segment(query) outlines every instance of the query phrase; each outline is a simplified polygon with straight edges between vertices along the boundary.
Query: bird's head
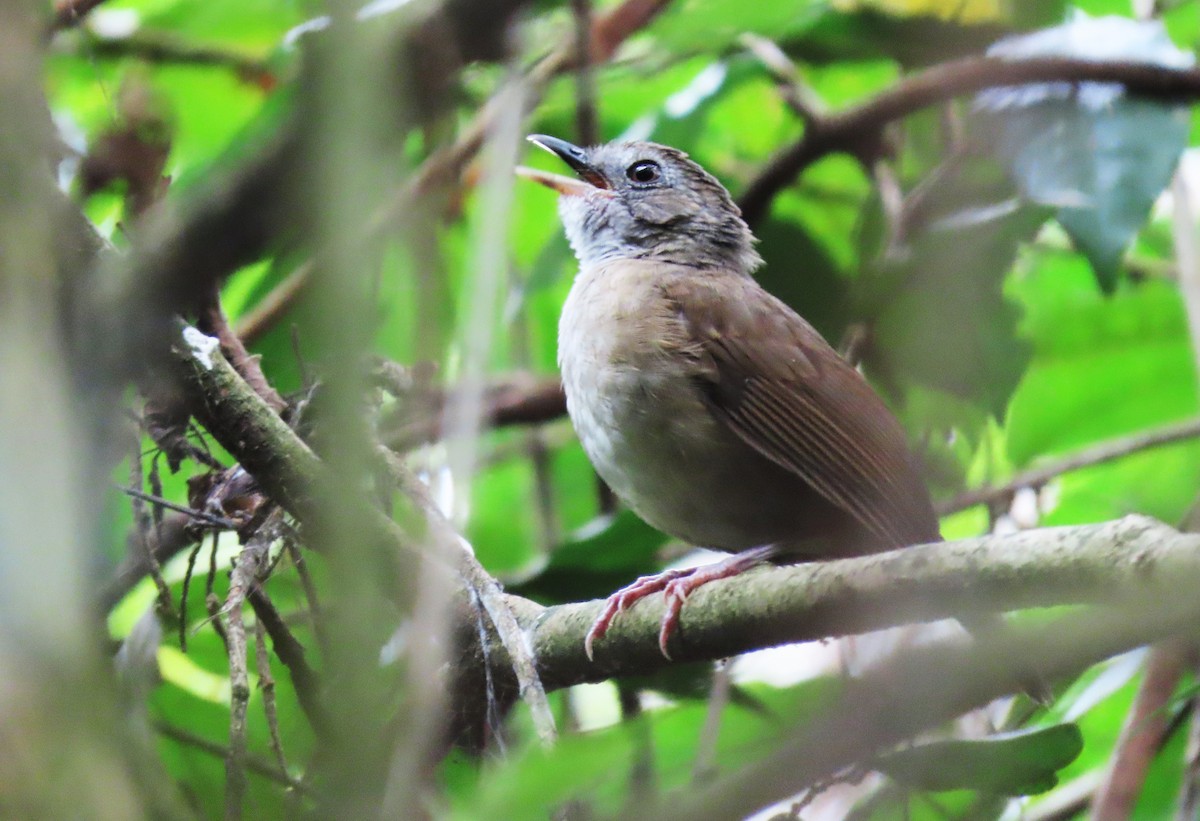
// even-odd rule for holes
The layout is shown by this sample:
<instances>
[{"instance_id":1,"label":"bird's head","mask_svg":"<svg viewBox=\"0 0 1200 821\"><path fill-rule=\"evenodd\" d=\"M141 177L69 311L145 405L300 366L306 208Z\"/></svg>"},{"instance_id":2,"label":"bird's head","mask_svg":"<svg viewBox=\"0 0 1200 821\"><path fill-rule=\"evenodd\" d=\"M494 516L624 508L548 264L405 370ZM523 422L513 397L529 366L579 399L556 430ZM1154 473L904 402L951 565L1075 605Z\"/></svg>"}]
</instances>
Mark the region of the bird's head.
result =
<instances>
[{"instance_id":1,"label":"bird's head","mask_svg":"<svg viewBox=\"0 0 1200 821\"><path fill-rule=\"evenodd\" d=\"M716 179L679 150L651 142L633 141L608 143L586 149L550 136L532 135L528 140L561 158L576 174L578 179L522 168L519 173L560 192L559 210L570 243L583 266L619 259L645 259L705 268L731 269L750 274L762 261L753 248L755 240L728 192Z\"/></svg>"}]
</instances>

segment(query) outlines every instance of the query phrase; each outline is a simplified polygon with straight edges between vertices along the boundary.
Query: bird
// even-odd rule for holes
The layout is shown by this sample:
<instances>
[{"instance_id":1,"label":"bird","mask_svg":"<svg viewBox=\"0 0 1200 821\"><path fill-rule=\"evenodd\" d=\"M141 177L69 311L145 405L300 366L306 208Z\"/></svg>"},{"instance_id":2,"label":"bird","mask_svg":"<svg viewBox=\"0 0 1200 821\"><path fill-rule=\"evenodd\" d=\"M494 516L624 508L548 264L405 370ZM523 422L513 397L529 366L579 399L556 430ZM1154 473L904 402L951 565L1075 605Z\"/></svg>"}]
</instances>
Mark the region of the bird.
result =
<instances>
[{"instance_id":1,"label":"bird","mask_svg":"<svg viewBox=\"0 0 1200 821\"><path fill-rule=\"evenodd\" d=\"M667 605L657 640L667 659L685 598L703 585L762 564L842 558L941 540L938 519L903 427L865 378L792 308L760 286L753 276L762 262L752 233L727 189L683 151L648 141L620 141L585 147L539 133L527 139L563 160L575 177L519 167L518 173L558 192L558 212L579 267L560 317L558 358L570 419L596 472L635 513L653 527L691 544L732 554L713 564L645 576L613 594L585 637L588 659L619 613L645 597L663 591Z\"/></svg>"}]
</instances>

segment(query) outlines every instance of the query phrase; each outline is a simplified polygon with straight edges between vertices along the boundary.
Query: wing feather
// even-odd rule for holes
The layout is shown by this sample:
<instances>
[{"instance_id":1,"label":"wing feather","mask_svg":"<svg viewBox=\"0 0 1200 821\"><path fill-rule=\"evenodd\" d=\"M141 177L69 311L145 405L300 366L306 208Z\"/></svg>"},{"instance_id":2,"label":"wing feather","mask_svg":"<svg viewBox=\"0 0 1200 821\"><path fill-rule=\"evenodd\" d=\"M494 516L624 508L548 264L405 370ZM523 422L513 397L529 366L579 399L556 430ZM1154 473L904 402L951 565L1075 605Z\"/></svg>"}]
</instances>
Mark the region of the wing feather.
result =
<instances>
[{"instance_id":1,"label":"wing feather","mask_svg":"<svg viewBox=\"0 0 1200 821\"><path fill-rule=\"evenodd\" d=\"M701 277L670 279L665 288L693 338L687 348L700 360L701 386L714 415L756 451L807 482L828 501L849 514L868 531L891 547L939 539L937 522L926 489L910 455L902 427L864 379L836 353L804 319L749 279L708 281Z\"/></svg>"}]
</instances>

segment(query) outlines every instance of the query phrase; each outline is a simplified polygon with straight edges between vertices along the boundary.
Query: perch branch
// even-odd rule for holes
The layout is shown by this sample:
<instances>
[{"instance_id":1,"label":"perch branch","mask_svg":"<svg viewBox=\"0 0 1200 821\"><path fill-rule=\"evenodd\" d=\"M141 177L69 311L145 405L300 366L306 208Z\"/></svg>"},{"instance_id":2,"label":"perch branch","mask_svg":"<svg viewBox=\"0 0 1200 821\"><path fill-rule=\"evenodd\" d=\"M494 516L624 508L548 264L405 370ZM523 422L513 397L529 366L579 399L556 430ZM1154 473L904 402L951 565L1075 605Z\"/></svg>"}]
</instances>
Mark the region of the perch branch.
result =
<instances>
[{"instance_id":1,"label":"perch branch","mask_svg":"<svg viewBox=\"0 0 1200 821\"><path fill-rule=\"evenodd\" d=\"M689 597L670 650L676 662L720 659L779 644L853 634L901 624L969 615L1065 604L1113 605L1190 597L1186 591L1200 583L1200 538L1144 517L1132 516L1105 524L1043 529L912 547L871 556L758 570L706 585ZM660 669L669 664L655 644L663 609L662 597L651 597L619 616L595 650L595 663L587 661L582 638L604 605L599 600L544 608L511 596L519 621L529 629L541 679L548 690Z\"/></svg>"}]
</instances>

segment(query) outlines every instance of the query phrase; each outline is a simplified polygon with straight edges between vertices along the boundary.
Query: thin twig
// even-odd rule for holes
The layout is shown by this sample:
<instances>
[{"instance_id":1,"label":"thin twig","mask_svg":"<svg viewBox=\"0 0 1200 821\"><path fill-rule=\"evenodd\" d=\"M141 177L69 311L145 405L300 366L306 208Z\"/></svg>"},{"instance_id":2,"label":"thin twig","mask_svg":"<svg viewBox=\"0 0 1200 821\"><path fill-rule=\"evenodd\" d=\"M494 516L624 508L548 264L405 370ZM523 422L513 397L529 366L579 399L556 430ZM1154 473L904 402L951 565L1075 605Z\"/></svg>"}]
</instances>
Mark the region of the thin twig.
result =
<instances>
[{"instance_id":1,"label":"thin twig","mask_svg":"<svg viewBox=\"0 0 1200 821\"><path fill-rule=\"evenodd\" d=\"M1095 445L1041 467L1022 472L1003 484L970 490L935 505L938 515L946 515L982 504L993 504L1008 498L1020 488L1039 488L1058 476L1077 470L1122 458L1146 450L1194 438L1200 437L1200 419L1194 419L1146 432L1142 432Z\"/></svg>"},{"instance_id":2,"label":"thin twig","mask_svg":"<svg viewBox=\"0 0 1200 821\"><path fill-rule=\"evenodd\" d=\"M157 590L159 613L168 614L172 609L172 601L169 588L162 575L162 570L149 537L150 519L145 508L145 499L140 489L144 483L141 447L140 429L138 433L133 439L133 448L130 457L130 490L134 492L129 493L135 529L147 563L148 570Z\"/></svg>"},{"instance_id":3,"label":"thin twig","mask_svg":"<svg viewBox=\"0 0 1200 821\"><path fill-rule=\"evenodd\" d=\"M576 63L576 124L577 136L581 145L592 145L598 142L599 132L591 49L592 11L590 0L571 0L575 36L574 47Z\"/></svg>"},{"instance_id":4,"label":"thin twig","mask_svg":"<svg viewBox=\"0 0 1200 821\"><path fill-rule=\"evenodd\" d=\"M246 721L250 690L247 662L247 644L243 614L243 606L249 591L259 585L271 545L275 538L277 530L276 524L280 515L277 510L247 541L234 563L229 590L222 610L227 616L227 642L231 695L229 745L229 754L226 760L225 817L228 821L235 821L241 818L246 785L245 773L247 749Z\"/></svg>"},{"instance_id":5,"label":"thin twig","mask_svg":"<svg viewBox=\"0 0 1200 821\"><path fill-rule=\"evenodd\" d=\"M817 120L825 115L826 109L824 103L811 88L804 83L799 71L793 62L776 43L764 37L748 32L739 36L739 42L753 54L771 73L777 82L782 99L805 122Z\"/></svg>"},{"instance_id":6,"label":"thin twig","mask_svg":"<svg viewBox=\"0 0 1200 821\"><path fill-rule=\"evenodd\" d=\"M1105 777L1093 799L1091 817L1094 821L1121 821L1130 818L1143 786L1148 769L1159 748L1170 721L1167 708L1184 671L1190 652L1187 645L1177 642L1166 642L1156 647L1148 657L1144 678L1117 742Z\"/></svg>"},{"instance_id":7,"label":"thin twig","mask_svg":"<svg viewBox=\"0 0 1200 821\"><path fill-rule=\"evenodd\" d=\"M252 345L276 324L298 301L305 292L312 278L313 264L311 260L298 266L256 303L252 309L240 316L235 327L236 333L246 345Z\"/></svg>"},{"instance_id":8,"label":"thin twig","mask_svg":"<svg viewBox=\"0 0 1200 821\"><path fill-rule=\"evenodd\" d=\"M559 419L566 415L566 402L560 379L556 377L536 380L530 377L511 377L485 388L480 414L479 426L483 428L498 428L517 425L534 425ZM437 440L446 435L445 408L454 403L460 389L456 387L439 391L414 392L411 405L385 421L380 436L392 450L405 451Z\"/></svg>"},{"instance_id":9,"label":"thin twig","mask_svg":"<svg viewBox=\"0 0 1200 821\"><path fill-rule=\"evenodd\" d=\"M182 586L179 617L179 638L181 652L187 653L187 642L188 628L187 609L188 597L196 561L203 546L203 540L198 540L193 549L189 554Z\"/></svg>"},{"instance_id":10,"label":"thin twig","mask_svg":"<svg viewBox=\"0 0 1200 821\"><path fill-rule=\"evenodd\" d=\"M527 703L540 739L547 744L552 743L557 735L553 714L537 671L537 665L528 637L509 608L500 585L478 562L471 547L451 526L429 495L427 489L389 449L379 446L376 453L388 469L396 484L414 503L423 514L434 537L458 554L460 573L469 587L478 597L493 624L517 678L521 698Z\"/></svg>"},{"instance_id":11,"label":"thin twig","mask_svg":"<svg viewBox=\"0 0 1200 821\"><path fill-rule=\"evenodd\" d=\"M279 727L275 694L275 681L270 672L270 654L267 648L265 627L260 619L255 622L255 648L256 670L258 677L259 688L263 695L263 704L269 732L271 750L281 771L287 772L287 763L283 750Z\"/></svg>"},{"instance_id":12,"label":"thin twig","mask_svg":"<svg viewBox=\"0 0 1200 821\"><path fill-rule=\"evenodd\" d=\"M237 530L238 524L229 519L194 509L130 487L118 486L121 491L130 496L173 511L184 514L193 519L220 528L230 530Z\"/></svg>"},{"instance_id":13,"label":"thin twig","mask_svg":"<svg viewBox=\"0 0 1200 821\"><path fill-rule=\"evenodd\" d=\"M283 537L284 550L290 559L300 580L308 611L311 617L318 643L323 647L327 647L324 626L318 594L306 561L293 533L286 530Z\"/></svg>"},{"instance_id":14,"label":"thin twig","mask_svg":"<svg viewBox=\"0 0 1200 821\"><path fill-rule=\"evenodd\" d=\"M1186 709L1190 714L1183 780L1179 804L1176 814L1176 821L1193 821L1200 816L1200 698L1192 697ZM1196 674L1196 664L1192 663L1192 676Z\"/></svg>"},{"instance_id":15,"label":"thin twig","mask_svg":"<svg viewBox=\"0 0 1200 821\"><path fill-rule=\"evenodd\" d=\"M482 146L485 138L504 111L494 97L485 105L452 146L437 152L418 169L410 186L377 221L379 225L391 224L394 215L409 207L415 194L425 194L453 185ZM593 21L589 54L592 64L607 62L623 42L650 22L670 4L671 0L625 0L621 4ZM570 38L528 71L520 83L523 104L531 108L539 102L552 78L571 67L576 53L574 32Z\"/></svg>"},{"instance_id":16,"label":"thin twig","mask_svg":"<svg viewBox=\"0 0 1200 821\"><path fill-rule=\"evenodd\" d=\"M79 46L79 53L95 59L116 59L136 58L149 63L224 68L231 70L240 77L267 86L275 84L274 76L267 62L243 54L209 46L201 46L176 38L160 34L154 35L137 34L121 38L84 37Z\"/></svg>"},{"instance_id":17,"label":"thin twig","mask_svg":"<svg viewBox=\"0 0 1200 821\"><path fill-rule=\"evenodd\" d=\"M270 383L261 369L260 357L250 355L240 337L233 331L221 306L219 285L214 283L206 300L199 313L198 330L219 340L222 352L230 364L267 404L279 414L286 407L286 403Z\"/></svg>"},{"instance_id":18,"label":"thin twig","mask_svg":"<svg viewBox=\"0 0 1200 821\"><path fill-rule=\"evenodd\" d=\"M218 743L210 741L187 730L159 721L154 721L154 728L157 733L178 742L189 746L226 761L229 756L229 749ZM284 769L280 769L270 762L256 755L248 754L245 759L246 769L289 788L302 792L307 792L302 782L294 778Z\"/></svg>"},{"instance_id":19,"label":"thin twig","mask_svg":"<svg viewBox=\"0 0 1200 821\"><path fill-rule=\"evenodd\" d=\"M275 654L288 670L299 703L315 732L320 736L328 731L329 723L320 700L320 686L317 674L307 662L303 645L293 635L266 592L259 585L249 591L248 600L254 610L257 619L271 639Z\"/></svg>"}]
</instances>

